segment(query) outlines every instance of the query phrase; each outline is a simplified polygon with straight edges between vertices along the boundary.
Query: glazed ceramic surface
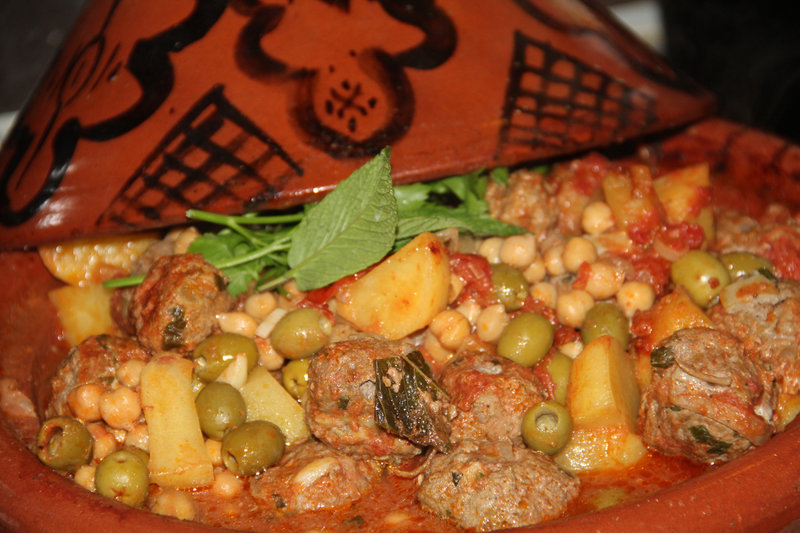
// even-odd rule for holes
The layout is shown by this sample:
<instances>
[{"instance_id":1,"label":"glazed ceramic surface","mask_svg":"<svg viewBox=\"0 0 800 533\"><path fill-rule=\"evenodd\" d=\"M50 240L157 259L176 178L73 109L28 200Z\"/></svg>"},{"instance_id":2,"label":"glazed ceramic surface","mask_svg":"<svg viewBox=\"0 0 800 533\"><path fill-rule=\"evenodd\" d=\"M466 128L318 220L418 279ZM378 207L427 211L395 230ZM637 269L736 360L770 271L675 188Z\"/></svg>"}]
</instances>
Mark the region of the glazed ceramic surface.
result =
<instances>
[{"instance_id":1,"label":"glazed ceramic surface","mask_svg":"<svg viewBox=\"0 0 800 533\"><path fill-rule=\"evenodd\" d=\"M508 165L605 145L692 121L710 112L713 97L669 67L599 7L575 0L416 0L412 1L320 0L270 2L266 0L91 0L58 58L10 134L0 156L0 245L9 248L87 235L180 224L188 207L231 213L299 203L317 198L384 147L392 146L393 175L397 183L432 178L498 165Z\"/></svg>"}]
</instances>

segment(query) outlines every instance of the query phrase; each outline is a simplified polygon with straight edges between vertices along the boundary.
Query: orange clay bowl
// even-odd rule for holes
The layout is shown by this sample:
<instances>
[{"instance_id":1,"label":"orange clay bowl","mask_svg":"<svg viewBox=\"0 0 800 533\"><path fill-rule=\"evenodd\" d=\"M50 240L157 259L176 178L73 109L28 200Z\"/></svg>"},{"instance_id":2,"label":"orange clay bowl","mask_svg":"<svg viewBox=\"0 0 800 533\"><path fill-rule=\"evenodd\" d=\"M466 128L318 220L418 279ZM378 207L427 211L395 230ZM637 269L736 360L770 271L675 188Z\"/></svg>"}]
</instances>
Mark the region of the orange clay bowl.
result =
<instances>
[{"instance_id":1,"label":"orange clay bowl","mask_svg":"<svg viewBox=\"0 0 800 533\"><path fill-rule=\"evenodd\" d=\"M752 211L771 198L800 210L800 149L779 139L720 120L699 121L713 112L714 97L672 69L596 5L579 0L336 0L292 2L257 0L91 0L0 151L0 378L13 378L41 413L48 400L48 380L67 353L47 292L58 285L30 248L42 243L180 224L188 207L231 213L281 207L317 199L383 147L391 144L393 175L397 183L431 179L487 167L533 163L601 149L616 157L644 145L650 160L670 167L704 161L731 185L717 190L718 197ZM800 531L800 424L792 423L787 430L740 459L638 501L529 528L521 531ZM3 418L0 422L0 529L17 532L140 531L200 532L220 530L136 510L98 496L43 466L18 438L21 433Z\"/></svg>"},{"instance_id":2,"label":"orange clay bowl","mask_svg":"<svg viewBox=\"0 0 800 533\"><path fill-rule=\"evenodd\" d=\"M800 424L795 422L765 445L730 463L635 502L527 528L519 531L695 531L705 533L713 531L796 531L800 526L800 456ZM13 532L94 531L136 532L151 530L177 532L220 531L204 525L167 518L125 506L89 492L46 467L19 441L13 428L4 420L0 425L0 525ZM49 393L48 379L67 352L58 337L60 329L46 292L59 284L44 268L36 252L12 251L0 254L0 279L5 280L0 295L0 376L15 378L41 411ZM707 120L663 140L649 144L647 149L667 163L685 164L706 160L716 172L724 174L743 196L755 197L774 192L796 208L800 203L800 149L776 138L720 120Z\"/></svg>"}]
</instances>

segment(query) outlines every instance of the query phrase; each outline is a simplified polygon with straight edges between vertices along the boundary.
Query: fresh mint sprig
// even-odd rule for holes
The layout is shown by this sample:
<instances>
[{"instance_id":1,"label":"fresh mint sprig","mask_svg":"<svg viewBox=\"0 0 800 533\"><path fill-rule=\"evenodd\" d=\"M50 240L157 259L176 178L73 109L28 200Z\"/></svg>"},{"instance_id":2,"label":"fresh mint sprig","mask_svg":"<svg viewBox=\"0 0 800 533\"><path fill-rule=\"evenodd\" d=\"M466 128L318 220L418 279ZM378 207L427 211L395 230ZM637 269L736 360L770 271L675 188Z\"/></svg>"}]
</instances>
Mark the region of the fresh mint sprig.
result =
<instances>
[{"instance_id":1,"label":"fresh mint sprig","mask_svg":"<svg viewBox=\"0 0 800 533\"><path fill-rule=\"evenodd\" d=\"M246 292L254 282L258 290L270 289L294 277L300 290L306 291L322 287L369 267L420 233L455 227L478 236L515 234L525 232L521 228L498 221L490 216L484 196L489 178L481 171L430 182L393 187L391 176L390 150L388 146L374 158L355 171L317 204L312 204L295 213L264 216L253 214L237 216L221 215L193 209L186 212L189 219L224 226L218 233L205 233L192 242L188 251L201 254L229 278L228 291L235 296ZM106 282L105 287L112 288L139 284L143 276L133 276ZM508 173L494 168L491 179L503 179Z\"/></svg>"}]
</instances>

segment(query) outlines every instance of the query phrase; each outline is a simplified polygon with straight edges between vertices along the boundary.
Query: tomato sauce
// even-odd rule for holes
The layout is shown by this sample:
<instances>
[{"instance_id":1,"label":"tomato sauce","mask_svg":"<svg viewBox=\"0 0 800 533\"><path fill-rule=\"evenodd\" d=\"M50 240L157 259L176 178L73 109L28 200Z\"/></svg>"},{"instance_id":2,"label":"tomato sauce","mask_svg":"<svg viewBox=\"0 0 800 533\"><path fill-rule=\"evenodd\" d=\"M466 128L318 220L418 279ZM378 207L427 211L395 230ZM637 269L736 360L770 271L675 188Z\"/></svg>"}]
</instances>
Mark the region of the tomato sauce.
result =
<instances>
[{"instance_id":1,"label":"tomato sauce","mask_svg":"<svg viewBox=\"0 0 800 533\"><path fill-rule=\"evenodd\" d=\"M452 521L440 518L421 508L414 500L418 482L413 478L401 478L386 471L375 483L371 491L358 501L344 508L274 516L259 512L256 500L245 490L235 498L227 500L219 499L206 490L194 493L202 514L202 520L215 526L256 531L267 529L275 533L320 530L351 531L380 531L446 533L461 531ZM581 481L581 494L568 506L567 515L584 513L635 500L703 473L712 467L694 463L686 459L650 452L634 466L623 469L577 475Z\"/></svg>"}]
</instances>

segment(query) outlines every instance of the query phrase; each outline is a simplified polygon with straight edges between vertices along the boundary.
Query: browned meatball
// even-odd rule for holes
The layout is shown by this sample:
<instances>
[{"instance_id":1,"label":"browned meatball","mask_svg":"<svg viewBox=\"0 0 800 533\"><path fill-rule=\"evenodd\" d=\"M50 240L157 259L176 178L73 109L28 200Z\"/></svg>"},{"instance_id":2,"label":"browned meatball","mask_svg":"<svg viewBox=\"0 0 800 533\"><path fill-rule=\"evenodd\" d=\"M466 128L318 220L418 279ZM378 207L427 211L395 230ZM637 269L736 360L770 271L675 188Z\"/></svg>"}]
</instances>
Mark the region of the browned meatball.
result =
<instances>
[{"instance_id":1,"label":"browned meatball","mask_svg":"<svg viewBox=\"0 0 800 533\"><path fill-rule=\"evenodd\" d=\"M762 362L770 379L776 382L780 391L789 394L800 394L800 283L790 280L771 281L761 276L754 276L726 288L720 302L709 310L709 315L719 327L742 340L749 353L754 354Z\"/></svg>"},{"instance_id":2,"label":"browned meatball","mask_svg":"<svg viewBox=\"0 0 800 533\"><path fill-rule=\"evenodd\" d=\"M226 290L226 281L222 272L206 262L200 254L179 254L161 257L155 261L141 285L137 287L130 305L130 315L139 341L147 348L154 351L169 350L188 352L216 329L216 314L230 310L234 302L233 298Z\"/></svg>"},{"instance_id":3,"label":"browned meatball","mask_svg":"<svg viewBox=\"0 0 800 533\"><path fill-rule=\"evenodd\" d=\"M132 359L146 361L150 360L150 354L133 339L106 335L90 337L71 349L69 356L60 366L51 382L52 390L52 396L47 411L48 416L70 414L67 402L67 396L73 388L90 383L98 383L108 387L115 379L116 371L122 363Z\"/></svg>"},{"instance_id":4,"label":"browned meatball","mask_svg":"<svg viewBox=\"0 0 800 533\"><path fill-rule=\"evenodd\" d=\"M555 226L558 219L558 206L554 191L555 187L544 179L541 173L529 170L519 170L510 175L508 185L504 185L494 182L490 182L485 196L489 206L489 210L493 217L506 222L526 228L536 235L542 235Z\"/></svg>"},{"instance_id":5,"label":"browned meatball","mask_svg":"<svg viewBox=\"0 0 800 533\"><path fill-rule=\"evenodd\" d=\"M450 361L442 371L440 382L459 412L451 422L451 439L455 441L467 439L489 440L493 441L506 440L522 446L521 427L522 417L529 408L545 399L544 389L532 370L500 356L480 351L463 351Z\"/></svg>"},{"instance_id":6,"label":"browned meatball","mask_svg":"<svg viewBox=\"0 0 800 533\"><path fill-rule=\"evenodd\" d=\"M707 328L690 328L678 331L658 344L651 357L653 376L643 395L639 415L640 430L644 441L653 448L670 455L684 455L698 462L712 463L731 460L743 454L753 445L762 445L775 432L771 421L774 404L774 396L771 386L765 387L761 371L745 352L743 344L736 338L723 332Z\"/></svg>"},{"instance_id":7,"label":"browned meatball","mask_svg":"<svg viewBox=\"0 0 800 533\"><path fill-rule=\"evenodd\" d=\"M404 355L412 350L406 345L387 341L379 337L364 335L327 345L311 361L308 372L308 386L305 406L307 423L315 436L332 447L348 453L379 458L393 458L416 455L421 450L409 441L391 434L379 427L374 418L376 381L373 360Z\"/></svg>"},{"instance_id":8,"label":"browned meatball","mask_svg":"<svg viewBox=\"0 0 800 533\"><path fill-rule=\"evenodd\" d=\"M294 448L286 454L276 466L268 469L250 482L250 491L264 509L274 512L291 513L324 509L338 508L359 500L371 486L372 482L382 469L379 462L358 460L331 448L318 441L309 441Z\"/></svg>"},{"instance_id":9,"label":"browned meatball","mask_svg":"<svg viewBox=\"0 0 800 533\"><path fill-rule=\"evenodd\" d=\"M494 442L465 440L459 443L451 454L438 455L431 460L417 494L419 501L439 516L454 519L463 527L483 531L534 524L546 520L556 518L564 512L569 502L579 494L579 481L559 468L550 458L539 452L513 445L507 442Z\"/></svg>"}]
</instances>

